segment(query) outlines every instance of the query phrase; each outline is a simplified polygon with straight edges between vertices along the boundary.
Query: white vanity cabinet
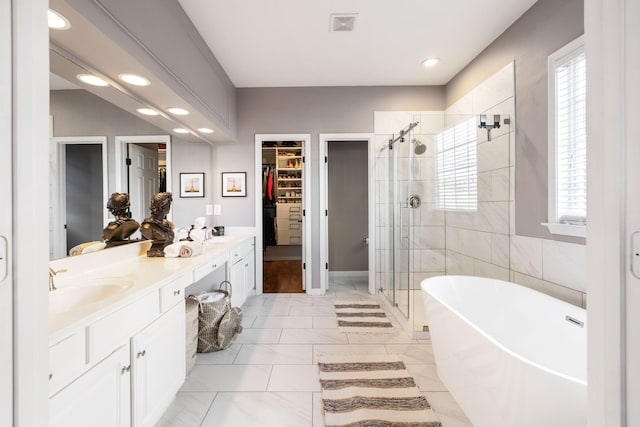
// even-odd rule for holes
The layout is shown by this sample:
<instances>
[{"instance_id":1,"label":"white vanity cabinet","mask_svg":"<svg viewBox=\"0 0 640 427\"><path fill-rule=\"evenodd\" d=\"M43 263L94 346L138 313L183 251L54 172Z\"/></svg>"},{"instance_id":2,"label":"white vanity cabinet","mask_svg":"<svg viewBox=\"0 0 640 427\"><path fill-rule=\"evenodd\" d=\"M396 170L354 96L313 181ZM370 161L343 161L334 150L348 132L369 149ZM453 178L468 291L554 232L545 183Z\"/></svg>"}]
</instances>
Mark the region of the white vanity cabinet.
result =
<instances>
[{"instance_id":1,"label":"white vanity cabinet","mask_svg":"<svg viewBox=\"0 0 640 427\"><path fill-rule=\"evenodd\" d=\"M129 426L131 422L130 411L130 366L130 350L129 345L125 344L58 393L49 399L49 420L51 426L68 427L84 427L88 425L99 427L120 427Z\"/></svg>"},{"instance_id":2,"label":"white vanity cabinet","mask_svg":"<svg viewBox=\"0 0 640 427\"><path fill-rule=\"evenodd\" d=\"M230 268L229 279L232 285L232 295L231 300L232 306L241 307L246 298L254 293L255 285L255 240L251 239L231 249L230 254L231 265Z\"/></svg>"},{"instance_id":3,"label":"white vanity cabinet","mask_svg":"<svg viewBox=\"0 0 640 427\"><path fill-rule=\"evenodd\" d=\"M97 426L112 427L131 426L155 426L185 380L185 288L224 265L226 275L233 284L233 306L240 306L255 287L255 238L238 237L216 250L212 248L203 258L162 260L158 259L150 260L133 253L135 246L121 248L124 254L133 258L125 266L137 288L93 312L88 309L61 313L50 312L50 321L53 326L50 338L49 422L51 426ZM81 262L91 267L117 261L118 247L101 253L83 255L83 259L62 260L52 265L57 269L78 269Z\"/></svg>"},{"instance_id":4,"label":"white vanity cabinet","mask_svg":"<svg viewBox=\"0 0 640 427\"><path fill-rule=\"evenodd\" d=\"M146 328L132 337L131 342L132 409L133 427L153 426L172 401L176 392L184 382L185 376L185 305L183 299L181 301Z\"/></svg>"},{"instance_id":5,"label":"white vanity cabinet","mask_svg":"<svg viewBox=\"0 0 640 427\"><path fill-rule=\"evenodd\" d=\"M185 320L184 287L191 283L191 273L182 275L159 288L145 294L116 310L86 325L50 347L50 426L153 426L170 404L185 378Z\"/></svg>"}]
</instances>

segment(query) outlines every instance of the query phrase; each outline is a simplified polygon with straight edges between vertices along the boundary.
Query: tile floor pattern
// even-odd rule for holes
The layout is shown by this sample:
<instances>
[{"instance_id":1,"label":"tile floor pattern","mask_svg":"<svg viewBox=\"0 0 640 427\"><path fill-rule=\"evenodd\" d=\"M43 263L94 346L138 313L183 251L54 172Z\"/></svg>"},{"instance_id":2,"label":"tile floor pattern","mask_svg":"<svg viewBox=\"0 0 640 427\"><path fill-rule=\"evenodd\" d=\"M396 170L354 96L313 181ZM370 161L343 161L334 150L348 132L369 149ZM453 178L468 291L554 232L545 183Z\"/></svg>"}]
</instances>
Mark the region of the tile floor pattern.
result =
<instances>
[{"instance_id":1,"label":"tile floor pattern","mask_svg":"<svg viewBox=\"0 0 640 427\"><path fill-rule=\"evenodd\" d=\"M264 426L319 427L324 426L317 364L318 354L327 353L369 354L374 353L400 354L408 370L442 422L443 427L473 427L436 374L433 352L429 341L410 339L398 325L396 334L369 335L338 332L333 300L368 297L366 279L341 277L332 281L327 295L314 297L303 294L267 294L249 298L243 306L243 332L230 348L216 353L198 354L196 365L173 402L157 425L164 427L184 427L201 426L234 427Z\"/></svg>"}]
</instances>

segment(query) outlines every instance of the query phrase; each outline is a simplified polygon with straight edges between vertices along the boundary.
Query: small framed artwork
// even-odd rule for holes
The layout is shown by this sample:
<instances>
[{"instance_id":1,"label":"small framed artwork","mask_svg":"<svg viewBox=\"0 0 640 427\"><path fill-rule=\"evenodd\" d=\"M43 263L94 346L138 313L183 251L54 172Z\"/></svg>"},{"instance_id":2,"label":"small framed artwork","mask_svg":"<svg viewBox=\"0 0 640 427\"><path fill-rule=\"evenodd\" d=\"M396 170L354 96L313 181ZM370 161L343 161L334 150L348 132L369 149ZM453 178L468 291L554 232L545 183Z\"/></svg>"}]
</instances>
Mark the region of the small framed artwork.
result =
<instances>
[{"instance_id":1,"label":"small framed artwork","mask_svg":"<svg viewBox=\"0 0 640 427\"><path fill-rule=\"evenodd\" d=\"M222 172L222 197L247 197L246 184L246 172Z\"/></svg>"},{"instance_id":2,"label":"small framed artwork","mask_svg":"<svg viewBox=\"0 0 640 427\"><path fill-rule=\"evenodd\" d=\"M204 173L180 173L180 198L191 198L204 197Z\"/></svg>"}]
</instances>

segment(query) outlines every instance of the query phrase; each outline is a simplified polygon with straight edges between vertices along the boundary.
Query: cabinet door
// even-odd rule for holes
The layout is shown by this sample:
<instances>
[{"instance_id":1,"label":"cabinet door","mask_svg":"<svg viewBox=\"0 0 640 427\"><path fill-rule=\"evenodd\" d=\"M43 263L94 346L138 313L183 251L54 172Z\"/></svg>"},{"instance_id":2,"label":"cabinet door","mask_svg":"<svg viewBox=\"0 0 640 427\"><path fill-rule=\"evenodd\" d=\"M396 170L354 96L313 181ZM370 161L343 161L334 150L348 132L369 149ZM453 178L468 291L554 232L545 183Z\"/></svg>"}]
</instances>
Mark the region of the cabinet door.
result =
<instances>
[{"instance_id":1,"label":"cabinet door","mask_svg":"<svg viewBox=\"0 0 640 427\"><path fill-rule=\"evenodd\" d=\"M230 277L229 281L231 282L232 286L231 305L234 307L239 307L243 304L246 297L245 292L246 285L245 284L246 279L245 268L245 264L243 258L231 266L230 271Z\"/></svg>"},{"instance_id":2,"label":"cabinet door","mask_svg":"<svg viewBox=\"0 0 640 427\"><path fill-rule=\"evenodd\" d=\"M255 243L252 243L252 250L246 255L244 259L245 269L245 300L248 296L255 295L256 282L255 275Z\"/></svg>"},{"instance_id":3,"label":"cabinet door","mask_svg":"<svg viewBox=\"0 0 640 427\"><path fill-rule=\"evenodd\" d=\"M161 417L163 413L172 401L176 393L183 383L185 378L185 304L178 304L131 339L132 379L132 418L134 426L153 426Z\"/></svg>"},{"instance_id":4,"label":"cabinet door","mask_svg":"<svg viewBox=\"0 0 640 427\"><path fill-rule=\"evenodd\" d=\"M124 345L75 381L55 395L49 401L49 420L51 426L70 427L76 426L83 427L90 425L96 427L122 427L130 425L130 354L129 345Z\"/></svg>"}]
</instances>

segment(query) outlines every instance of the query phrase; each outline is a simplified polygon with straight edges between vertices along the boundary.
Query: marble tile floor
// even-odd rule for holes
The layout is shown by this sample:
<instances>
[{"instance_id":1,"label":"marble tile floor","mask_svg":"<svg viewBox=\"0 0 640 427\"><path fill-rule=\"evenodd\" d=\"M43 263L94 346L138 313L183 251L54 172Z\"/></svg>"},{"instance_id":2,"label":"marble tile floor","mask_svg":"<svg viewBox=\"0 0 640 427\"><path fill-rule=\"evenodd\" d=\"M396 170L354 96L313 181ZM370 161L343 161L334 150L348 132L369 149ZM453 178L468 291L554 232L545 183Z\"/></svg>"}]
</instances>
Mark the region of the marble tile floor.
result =
<instances>
[{"instance_id":1,"label":"marble tile floor","mask_svg":"<svg viewBox=\"0 0 640 427\"><path fill-rule=\"evenodd\" d=\"M407 336L397 324L395 334L368 335L338 332L333 305L334 299L376 298L368 295L366 279L355 277L341 277L332 280L326 296L308 296L304 294L268 294L249 298L242 307L244 330L232 346L223 351L198 355L196 364L173 402L157 425L163 427L190 427L201 426L234 427L264 426L319 427L324 425L318 376L317 359L319 354L328 353L364 354L376 353L399 354L442 423L443 427L473 427L437 376L431 344L428 340L414 340Z\"/></svg>"}]
</instances>

